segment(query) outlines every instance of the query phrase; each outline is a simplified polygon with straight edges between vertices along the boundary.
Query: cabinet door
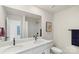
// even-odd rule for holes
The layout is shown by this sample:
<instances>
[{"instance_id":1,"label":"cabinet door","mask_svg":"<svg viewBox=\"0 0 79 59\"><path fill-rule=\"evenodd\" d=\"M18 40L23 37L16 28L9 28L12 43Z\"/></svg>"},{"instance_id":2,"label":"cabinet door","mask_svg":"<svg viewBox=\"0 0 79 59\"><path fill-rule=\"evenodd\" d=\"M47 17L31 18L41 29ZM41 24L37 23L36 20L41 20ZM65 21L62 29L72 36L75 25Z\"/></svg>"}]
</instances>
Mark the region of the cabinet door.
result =
<instances>
[{"instance_id":1,"label":"cabinet door","mask_svg":"<svg viewBox=\"0 0 79 59\"><path fill-rule=\"evenodd\" d=\"M50 50L49 46L45 45L44 46L38 47L34 49L31 50L33 50L33 54L50 54Z\"/></svg>"}]
</instances>

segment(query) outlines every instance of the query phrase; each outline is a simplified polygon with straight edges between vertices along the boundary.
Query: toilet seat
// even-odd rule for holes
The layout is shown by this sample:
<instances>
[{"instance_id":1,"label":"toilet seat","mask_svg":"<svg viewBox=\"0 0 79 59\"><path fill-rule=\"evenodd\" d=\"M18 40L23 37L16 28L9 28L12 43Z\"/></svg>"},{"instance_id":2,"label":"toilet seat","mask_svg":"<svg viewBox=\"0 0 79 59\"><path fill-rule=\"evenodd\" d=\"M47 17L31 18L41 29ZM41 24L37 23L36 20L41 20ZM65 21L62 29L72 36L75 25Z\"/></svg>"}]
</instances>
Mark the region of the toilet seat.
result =
<instances>
[{"instance_id":1,"label":"toilet seat","mask_svg":"<svg viewBox=\"0 0 79 59\"><path fill-rule=\"evenodd\" d=\"M58 54L62 54L64 52L62 50L56 47L52 47L51 49L52 53Z\"/></svg>"}]
</instances>

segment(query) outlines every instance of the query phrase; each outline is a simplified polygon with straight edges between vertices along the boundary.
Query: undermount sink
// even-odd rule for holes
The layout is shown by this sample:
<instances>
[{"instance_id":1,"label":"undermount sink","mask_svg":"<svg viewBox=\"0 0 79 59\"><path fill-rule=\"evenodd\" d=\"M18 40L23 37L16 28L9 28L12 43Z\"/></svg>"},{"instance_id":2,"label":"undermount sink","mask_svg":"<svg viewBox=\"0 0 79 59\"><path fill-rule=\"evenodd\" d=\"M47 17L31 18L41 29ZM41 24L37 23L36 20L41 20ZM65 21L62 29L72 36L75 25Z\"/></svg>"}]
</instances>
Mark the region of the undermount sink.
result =
<instances>
[{"instance_id":1,"label":"undermount sink","mask_svg":"<svg viewBox=\"0 0 79 59\"><path fill-rule=\"evenodd\" d=\"M9 53L14 51L17 50L21 49L23 46L24 45L18 44L20 45L11 46L3 47L6 49L2 49L4 50L0 52L2 53Z\"/></svg>"},{"instance_id":2,"label":"undermount sink","mask_svg":"<svg viewBox=\"0 0 79 59\"><path fill-rule=\"evenodd\" d=\"M13 49L24 47L21 45L14 45L16 46L11 46L7 47L6 51L7 49L10 50L8 49L12 49L15 48Z\"/></svg>"},{"instance_id":3,"label":"undermount sink","mask_svg":"<svg viewBox=\"0 0 79 59\"><path fill-rule=\"evenodd\" d=\"M39 44L45 41L41 40L37 40L32 42L34 43L32 44Z\"/></svg>"}]
</instances>

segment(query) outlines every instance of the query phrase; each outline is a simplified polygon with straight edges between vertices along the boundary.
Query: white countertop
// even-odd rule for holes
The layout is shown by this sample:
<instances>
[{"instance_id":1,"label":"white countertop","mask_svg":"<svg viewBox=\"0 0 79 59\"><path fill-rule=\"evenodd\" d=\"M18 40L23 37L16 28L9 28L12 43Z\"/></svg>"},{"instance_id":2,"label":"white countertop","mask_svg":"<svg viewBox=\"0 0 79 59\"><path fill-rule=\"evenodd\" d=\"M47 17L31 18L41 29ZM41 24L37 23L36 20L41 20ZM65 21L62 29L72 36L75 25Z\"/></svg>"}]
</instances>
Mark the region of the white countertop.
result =
<instances>
[{"instance_id":1,"label":"white countertop","mask_svg":"<svg viewBox=\"0 0 79 59\"><path fill-rule=\"evenodd\" d=\"M34 48L42 45L45 44L52 42L52 40L39 39L37 41L33 40L28 41L16 44L15 46L9 45L10 46L1 47L0 50L0 54L16 54L20 52Z\"/></svg>"}]
</instances>

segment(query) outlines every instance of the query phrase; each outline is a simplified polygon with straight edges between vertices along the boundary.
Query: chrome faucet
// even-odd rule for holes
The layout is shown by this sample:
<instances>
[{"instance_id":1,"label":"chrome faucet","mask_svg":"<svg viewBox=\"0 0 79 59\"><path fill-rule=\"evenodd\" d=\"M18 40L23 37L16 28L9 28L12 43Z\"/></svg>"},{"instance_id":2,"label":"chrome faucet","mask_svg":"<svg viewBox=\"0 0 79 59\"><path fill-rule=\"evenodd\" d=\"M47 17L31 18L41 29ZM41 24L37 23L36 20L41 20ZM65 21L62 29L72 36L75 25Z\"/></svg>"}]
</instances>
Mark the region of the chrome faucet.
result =
<instances>
[{"instance_id":1,"label":"chrome faucet","mask_svg":"<svg viewBox=\"0 0 79 59\"><path fill-rule=\"evenodd\" d=\"M13 38L13 46L15 46L15 38Z\"/></svg>"},{"instance_id":2,"label":"chrome faucet","mask_svg":"<svg viewBox=\"0 0 79 59\"><path fill-rule=\"evenodd\" d=\"M36 37L38 37L38 33L33 36L35 38L35 42L38 38Z\"/></svg>"},{"instance_id":3,"label":"chrome faucet","mask_svg":"<svg viewBox=\"0 0 79 59\"><path fill-rule=\"evenodd\" d=\"M5 36L5 41L7 41L9 37Z\"/></svg>"}]
</instances>

